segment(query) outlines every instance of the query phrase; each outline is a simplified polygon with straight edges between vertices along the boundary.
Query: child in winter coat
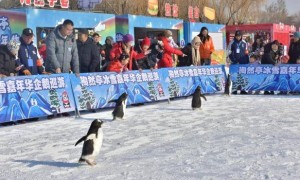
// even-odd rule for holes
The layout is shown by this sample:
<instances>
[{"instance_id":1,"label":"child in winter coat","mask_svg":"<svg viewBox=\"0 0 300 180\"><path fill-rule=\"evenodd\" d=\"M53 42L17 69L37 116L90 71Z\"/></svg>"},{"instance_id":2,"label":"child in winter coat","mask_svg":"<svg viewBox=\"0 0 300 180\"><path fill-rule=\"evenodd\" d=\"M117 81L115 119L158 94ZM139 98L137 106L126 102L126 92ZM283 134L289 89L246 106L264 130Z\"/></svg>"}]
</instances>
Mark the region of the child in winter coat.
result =
<instances>
[{"instance_id":1,"label":"child in winter coat","mask_svg":"<svg viewBox=\"0 0 300 180\"><path fill-rule=\"evenodd\" d=\"M109 72L114 72L118 73L128 71L127 65L128 65L130 59L129 55L125 54L121 54L118 59L119 60L115 60L111 61L107 68Z\"/></svg>"},{"instance_id":2,"label":"child in winter coat","mask_svg":"<svg viewBox=\"0 0 300 180\"><path fill-rule=\"evenodd\" d=\"M153 54L151 50L151 53L146 55L145 57L140 59L136 59L136 65L139 70L147 69L151 69L152 70L156 68L157 58L157 53L156 55L154 51ZM141 44L141 48L143 53L147 52L151 45L151 39L150 39L147 37L145 37L142 42Z\"/></svg>"}]
</instances>

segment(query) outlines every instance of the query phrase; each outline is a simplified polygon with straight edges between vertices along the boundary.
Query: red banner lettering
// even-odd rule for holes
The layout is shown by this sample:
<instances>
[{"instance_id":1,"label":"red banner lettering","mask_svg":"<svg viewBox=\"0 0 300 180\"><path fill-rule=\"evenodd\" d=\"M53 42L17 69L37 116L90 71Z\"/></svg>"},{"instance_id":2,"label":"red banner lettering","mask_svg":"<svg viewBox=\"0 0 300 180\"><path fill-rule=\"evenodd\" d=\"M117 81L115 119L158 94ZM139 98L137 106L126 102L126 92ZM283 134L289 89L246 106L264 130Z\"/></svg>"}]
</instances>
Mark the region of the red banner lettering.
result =
<instances>
[{"instance_id":1,"label":"red banner lettering","mask_svg":"<svg viewBox=\"0 0 300 180\"><path fill-rule=\"evenodd\" d=\"M54 7L56 2L58 1L56 0L48 0L49 6L50 7L54 8L52 7Z\"/></svg>"},{"instance_id":2,"label":"red banner lettering","mask_svg":"<svg viewBox=\"0 0 300 180\"><path fill-rule=\"evenodd\" d=\"M60 0L61 9L62 8L69 8L69 0Z\"/></svg>"},{"instance_id":3,"label":"red banner lettering","mask_svg":"<svg viewBox=\"0 0 300 180\"><path fill-rule=\"evenodd\" d=\"M171 5L168 3L166 3L165 6L165 16L171 16Z\"/></svg>"}]
</instances>

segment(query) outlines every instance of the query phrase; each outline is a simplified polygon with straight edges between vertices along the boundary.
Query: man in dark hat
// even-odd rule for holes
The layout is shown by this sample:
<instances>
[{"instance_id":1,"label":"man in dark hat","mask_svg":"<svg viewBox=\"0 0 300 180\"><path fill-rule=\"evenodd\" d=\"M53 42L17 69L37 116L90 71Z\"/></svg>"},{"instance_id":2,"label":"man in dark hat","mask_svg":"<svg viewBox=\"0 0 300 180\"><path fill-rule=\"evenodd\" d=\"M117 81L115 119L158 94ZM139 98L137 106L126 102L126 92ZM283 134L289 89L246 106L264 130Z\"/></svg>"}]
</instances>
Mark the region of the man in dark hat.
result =
<instances>
[{"instance_id":1,"label":"man in dark hat","mask_svg":"<svg viewBox=\"0 0 300 180\"><path fill-rule=\"evenodd\" d=\"M37 49L33 44L33 39L34 37L33 30L29 28L24 28L26 29L23 29L22 35L20 38L20 43L21 43L20 47L18 51L18 57L20 61L20 63L24 66L19 70L19 75L29 75L46 74L46 72L43 67L43 63L40 57L39 56Z\"/></svg>"},{"instance_id":2,"label":"man in dark hat","mask_svg":"<svg viewBox=\"0 0 300 180\"><path fill-rule=\"evenodd\" d=\"M231 64L248 64L249 62L248 51L247 44L242 38L242 32L238 30L238 31L235 32L235 36L232 42L230 42L228 49L229 58L231 62Z\"/></svg>"}]
</instances>

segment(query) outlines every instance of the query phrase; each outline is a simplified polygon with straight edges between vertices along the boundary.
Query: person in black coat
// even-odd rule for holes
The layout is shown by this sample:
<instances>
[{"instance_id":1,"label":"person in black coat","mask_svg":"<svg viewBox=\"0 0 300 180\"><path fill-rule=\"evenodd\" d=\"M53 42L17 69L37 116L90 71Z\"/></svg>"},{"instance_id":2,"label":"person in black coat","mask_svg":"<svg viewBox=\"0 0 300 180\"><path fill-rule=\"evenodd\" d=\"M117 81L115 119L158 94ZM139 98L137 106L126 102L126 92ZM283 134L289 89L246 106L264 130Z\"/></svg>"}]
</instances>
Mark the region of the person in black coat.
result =
<instances>
[{"instance_id":1,"label":"person in black coat","mask_svg":"<svg viewBox=\"0 0 300 180\"><path fill-rule=\"evenodd\" d=\"M19 48L19 44L15 41L11 41L5 45L0 45L0 77L13 76L15 76L17 71L21 66L18 68L19 62L16 56Z\"/></svg>"},{"instance_id":2,"label":"person in black coat","mask_svg":"<svg viewBox=\"0 0 300 180\"><path fill-rule=\"evenodd\" d=\"M99 71L100 67L100 55L98 49L98 48L95 43L94 45L93 39L89 38L89 34L87 29L81 29L83 30L79 30L79 38L77 41L78 54L79 58L80 69L80 73L95 72Z\"/></svg>"},{"instance_id":3,"label":"person in black coat","mask_svg":"<svg viewBox=\"0 0 300 180\"><path fill-rule=\"evenodd\" d=\"M280 64L279 60L280 56L279 45L277 41L273 41L270 45L270 49L271 48L268 52L267 50L262 57L261 64L268 64L277 65L279 62Z\"/></svg>"},{"instance_id":4,"label":"person in black coat","mask_svg":"<svg viewBox=\"0 0 300 180\"><path fill-rule=\"evenodd\" d=\"M292 40L290 45L288 54L290 58L288 63L291 64L295 64L297 63L297 59L300 59L300 32L295 32L294 35L294 39Z\"/></svg>"},{"instance_id":5,"label":"person in black coat","mask_svg":"<svg viewBox=\"0 0 300 180\"><path fill-rule=\"evenodd\" d=\"M154 49L152 53L151 47L152 49L153 47L151 45L151 39L147 37L145 37L141 43L141 45L140 49L137 49L138 54L139 53L143 52L145 55L145 57L141 59L137 59L135 60L138 71L139 70L147 69L151 69L152 70L156 68L157 58L157 54L156 54Z\"/></svg>"},{"instance_id":6,"label":"person in black coat","mask_svg":"<svg viewBox=\"0 0 300 180\"><path fill-rule=\"evenodd\" d=\"M102 45L101 50L102 59L101 64L101 71L104 72L106 71L106 69L110 62L110 51L112 50L114 42L113 39L113 37L109 36L107 36L105 42L105 43L106 44Z\"/></svg>"}]
</instances>

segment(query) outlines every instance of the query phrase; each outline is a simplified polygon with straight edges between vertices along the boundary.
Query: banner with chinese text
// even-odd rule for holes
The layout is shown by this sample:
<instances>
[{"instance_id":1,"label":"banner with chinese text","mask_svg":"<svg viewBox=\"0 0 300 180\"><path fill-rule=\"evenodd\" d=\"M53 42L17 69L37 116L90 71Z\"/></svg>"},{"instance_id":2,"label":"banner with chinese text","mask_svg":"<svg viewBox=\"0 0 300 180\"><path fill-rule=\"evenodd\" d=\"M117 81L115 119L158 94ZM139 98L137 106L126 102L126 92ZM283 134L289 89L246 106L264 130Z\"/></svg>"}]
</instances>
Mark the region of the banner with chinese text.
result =
<instances>
[{"instance_id":1,"label":"banner with chinese text","mask_svg":"<svg viewBox=\"0 0 300 180\"><path fill-rule=\"evenodd\" d=\"M193 66L176 68L166 69L168 76L166 83L167 83L168 94L170 98L176 97L187 96L191 95L194 91L197 86L201 86L201 93L214 93L224 91L225 79L225 70L223 65L218 65L216 66Z\"/></svg>"},{"instance_id":2,"label":"banner with chinese text","mask_svg":"<svg viewBox=\"0 0 300 180\"><path fill-rule=\"evenodd\" d=\"M230 72L233 83L233 91L237 90L254 90L261 91L265 90L270 91L287 91L300 92L300 65L294 64L287 65L282 65L278 66L268 65L230 65Z\"/></svg>"},{"instance_id":3,"label":"banner with chinese text","mask_svg":"<svg viewBox=\"0 0 300 180\"><path fill-rule=\"evenodd\" d=\"M7 44L10 40L14 40L19 41L19 39L23 29L26 28L26 16L25 12L16 12L12 11L0 10L0 44Z\"/></svg>"},{"instance_id":4,"label":"banner with chinese text","mask_svg":"<svg viewBox=\"0 0 300 180\"><path fill-rule=\"evenodd\" d=\"M132 104L148 102L169 98L165 94L162 86L161 81L163 81L163 76L159 70L152 71L148 70L141 71L143 72L135 71L131 71L119 74L110 72L96 73L90 73L80 74L80 79L73 75L71 75L71 80L74 92L75 99L77 106L78 110L96 109L101 108L114 106L114 103L107 103L111 100L116 100L122 93L126 92L128 95L128 99L127 104Z\"/></svg>"},{"instance_id":5,"label":"banner with chinese text","mask_svg":"<svg viewBox=\"0 0 300 180\"><path fill-rule=\"evenodd\" d=\"M75 111L75 104L72 89L69 78L69 74L54 74L52 75L23 76L9 77L0 79L0 123L10 121L14 121L22 119L27 119L29 118L46 116L51 114Z\"/></svg>"}]
</instances>

